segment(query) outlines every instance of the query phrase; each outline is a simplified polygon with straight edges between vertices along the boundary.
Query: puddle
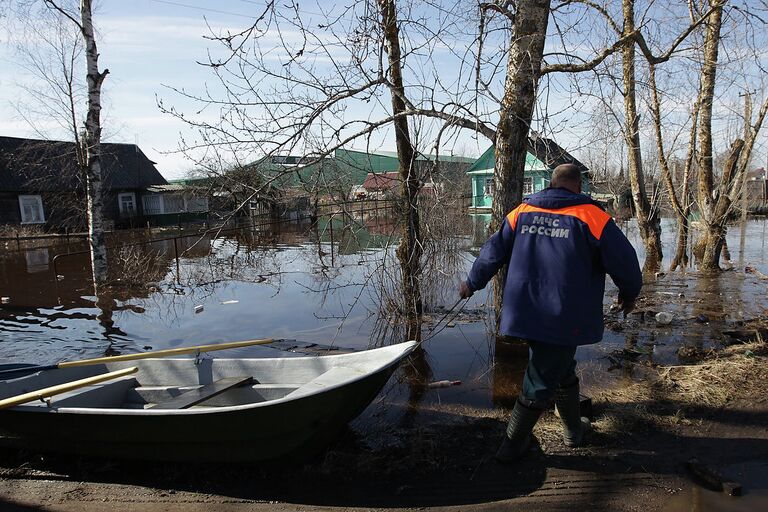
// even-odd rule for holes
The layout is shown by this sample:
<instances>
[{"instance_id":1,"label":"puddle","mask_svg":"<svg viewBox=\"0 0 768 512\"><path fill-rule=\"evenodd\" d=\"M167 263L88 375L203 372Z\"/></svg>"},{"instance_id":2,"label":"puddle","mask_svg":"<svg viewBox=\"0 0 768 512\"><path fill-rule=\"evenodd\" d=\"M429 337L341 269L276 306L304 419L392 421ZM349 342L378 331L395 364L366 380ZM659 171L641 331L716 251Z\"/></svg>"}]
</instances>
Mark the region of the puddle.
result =
<instances>
[{"instance_id":1,"label":"puddle","mask_svg":"<svg viewBox=\"0 0 768 512\"><path fill-rule=\"evenodd\" d=\"M730 496L724 493L712 491L697 485L693 485L674 496L663 510L665 512L754 512L768 510L768 462L762 461L753 461L734 465L723 468L720 472L722 476L742 484L742 496Z\"/></svg>"}]
</instances>

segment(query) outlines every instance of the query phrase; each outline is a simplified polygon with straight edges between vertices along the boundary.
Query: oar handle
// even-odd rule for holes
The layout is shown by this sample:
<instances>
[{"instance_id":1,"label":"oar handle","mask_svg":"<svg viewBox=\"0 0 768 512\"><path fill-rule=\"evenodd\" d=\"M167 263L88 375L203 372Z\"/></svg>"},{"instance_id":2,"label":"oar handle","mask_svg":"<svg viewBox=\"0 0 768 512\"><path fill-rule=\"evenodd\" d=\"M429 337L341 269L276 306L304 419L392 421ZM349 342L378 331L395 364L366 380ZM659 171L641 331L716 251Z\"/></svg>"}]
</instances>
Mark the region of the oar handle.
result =
<instances>
[{"instance_id":1,"label":"oar handle","mask_svg":"<svg viewBox=\"0 0 768 512\"><path fill-rule=\"evenodd\" d=\"M70 391L93 384L115 379L132 374L138 371L138 367L131 367L66 383L65 383L22 394L0 400L0 409L8 408L35 400L41 400L45 398Z\"/></svg>"},{"instance_id":2,"label":"oar handle","mask_svg":"<svg viewBox=\"0 0 768 512\"><path fill-rule=\"evenodd\" d=\"M57 365L60 368L75 367L106 363L135 360L149 358L188 354L252 346L272 343L275 339L259 339L252 340L195 346L136 353L74 361L68 361L62 362Z\"/></svg>"}]
</instances>

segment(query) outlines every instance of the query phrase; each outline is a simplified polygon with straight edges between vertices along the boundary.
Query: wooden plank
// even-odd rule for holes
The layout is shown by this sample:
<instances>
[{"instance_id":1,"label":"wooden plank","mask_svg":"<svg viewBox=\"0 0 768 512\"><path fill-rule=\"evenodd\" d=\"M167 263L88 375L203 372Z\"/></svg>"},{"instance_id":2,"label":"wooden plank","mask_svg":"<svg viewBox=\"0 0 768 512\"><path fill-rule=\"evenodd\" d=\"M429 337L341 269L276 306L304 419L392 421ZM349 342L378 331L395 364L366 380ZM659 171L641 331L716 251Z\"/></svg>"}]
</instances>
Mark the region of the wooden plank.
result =
<instances>
[{"instance_id":1,"label":"wooden plank","mask_svg":"<svg viewBox=\"0 0 768 512\"><path fill-rule=\"evenodd\" d=\"M26 393L0 400L0 409L4 409L35 400L39 400L98 383L119 378L139 371L137 367L131 367L120 370L57 385Z\"/></svg>"},{"instance_id":2,"label":"wooden plank","mask_svg":"<svg viewBox=\"0 0 768 512\"><path fill-rule=\"evenodd\" d=\"M251 383L254 378L250 377L233 377L221 379L196 389L187 391L176 397L168 401L155 404L152 408L171 409L185 409L201 403L211 398L221 394L228 390L242 385Z\"/></svg>"},{"instance_id":3,"label":"wooden plank","mask_svg":"<svg viewBox=\"0 0 768 512\"><path fill-rule=\"evenodd\" d=\"M67 361L58 363L58 368L74 367L133 360L172 356L176 355L193 354L199 352L205 352L267 344L272 343L275 339L257 339L252 340L193 346L136 353L74 361Z\"/></svg>"}]
</instances>

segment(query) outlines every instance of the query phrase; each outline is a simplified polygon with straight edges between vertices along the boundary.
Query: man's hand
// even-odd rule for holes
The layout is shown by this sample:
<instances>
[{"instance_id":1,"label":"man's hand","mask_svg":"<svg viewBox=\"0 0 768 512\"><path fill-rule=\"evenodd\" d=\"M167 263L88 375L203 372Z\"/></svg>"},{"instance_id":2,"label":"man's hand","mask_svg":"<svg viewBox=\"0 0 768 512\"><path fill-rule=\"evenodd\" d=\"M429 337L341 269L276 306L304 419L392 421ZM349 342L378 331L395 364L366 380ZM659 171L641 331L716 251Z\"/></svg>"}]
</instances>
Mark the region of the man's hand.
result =
<instances>
[{"instance_id":1,"label":"man's hand","mask_svg":"<svg viewBox=\"0 0 768 512\"><path fill-rule=\"evenodd\" d=\"M467 299L471 297L474 293L470 288L466 281L462 281L460 284L459 289L459 294L462 300L463 299Z\"/></svg>"},{"instance_id":2,"label":"man's hand","mask_svg":"<svg viewBox=\"0 0 768 512\"><path fill-rule=\"evenodd\" d=\"M618 306L618 310L622 311L624 319L630 313L634 310L635 305L635 301L633 300L628 301L623 299L624 298L618 297L616 305Z\"/></svg>"}]
</instances>

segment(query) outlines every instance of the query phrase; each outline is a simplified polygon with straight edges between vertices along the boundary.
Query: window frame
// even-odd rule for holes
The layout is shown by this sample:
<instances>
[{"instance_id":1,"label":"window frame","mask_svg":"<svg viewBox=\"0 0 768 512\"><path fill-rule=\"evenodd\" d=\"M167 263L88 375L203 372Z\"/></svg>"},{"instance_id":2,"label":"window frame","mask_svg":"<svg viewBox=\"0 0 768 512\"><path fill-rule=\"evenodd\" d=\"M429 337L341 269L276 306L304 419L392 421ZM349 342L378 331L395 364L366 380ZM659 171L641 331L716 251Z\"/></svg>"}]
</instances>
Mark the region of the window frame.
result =
<instances>
[{"instance_id":1,"label":"window frame","mask_svg":"<svg viewBox=\"0 0 768 512\"><path fill-rule=\"evenodd\" d=\"M533 178L531 177L524 177L523 182L523 195L529 195L534 193L534 189Z\"/></svg>"},{"instance_id":2,"label":"window frame","mask_svg":"<svg viewBox=\"0 0 768 512\"><path fill-rule=\"evenodd\" d=\"M485 176L483 183L483 196L493 196L494 192L495 185L494 176Z\"/></svg>"},{"instance_id":3,"label":"window frame","mask_svg":"<svg viewBox=\"0 0 768 512\"><path fill-rule=\"evenodd\" d=\"M19 195L18 198L20 213L20 224L45 224L46 222L44 209L41 195L36 195L27 194L23 195ZM35 200L39 215L40 220L25 220L24 200L28 200L26 199L31 199Z\"/></svg>"},{"instance_id":4,"label":"window frame","mask_svg":"<svg viewBox=\"0 0 768 512\"><path fill-rule=\"evenodd\" d=\"M120 216L125 217L134 217L138 215L138 208L136 194L133 192L121 192L117 194L118 205L118 209ZM127 212L124 210L122 201L123 197L130 197L132 201L133 207L133 212Z\"/></svg>"}]
</instances>

